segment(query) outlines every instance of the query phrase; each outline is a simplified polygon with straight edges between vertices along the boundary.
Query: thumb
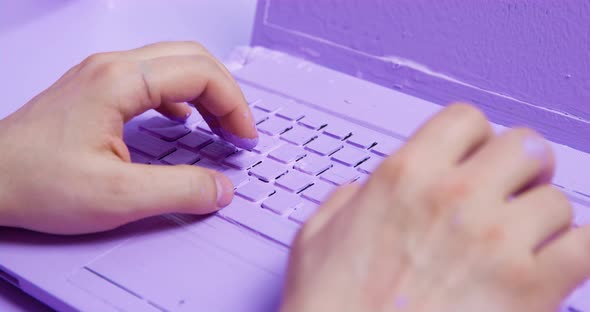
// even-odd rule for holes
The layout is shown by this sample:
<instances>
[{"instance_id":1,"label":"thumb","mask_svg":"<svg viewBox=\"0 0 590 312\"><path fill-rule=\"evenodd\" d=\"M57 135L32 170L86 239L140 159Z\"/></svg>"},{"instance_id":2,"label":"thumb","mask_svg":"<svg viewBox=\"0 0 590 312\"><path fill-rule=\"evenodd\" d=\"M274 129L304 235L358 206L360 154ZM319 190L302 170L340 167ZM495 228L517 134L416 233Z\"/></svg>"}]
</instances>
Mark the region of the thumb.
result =
<instances>
[{"instance_id":1,"label":"thumb","mask_svg":"<svg viewBox=\"0 0 590 312\"><path fill-rule=\"evenodd\" d=\"M233 185L227 177L216 171L189 165L171 166L146 165L125 163L120 165L119 175L123 180L125 192L116 195L114 199L118 201L114 206L123 207L126 217L132 220L168 213L178 213L205 214L213 212L229 204L233 197Z\"/></svg>"}]
</instances>

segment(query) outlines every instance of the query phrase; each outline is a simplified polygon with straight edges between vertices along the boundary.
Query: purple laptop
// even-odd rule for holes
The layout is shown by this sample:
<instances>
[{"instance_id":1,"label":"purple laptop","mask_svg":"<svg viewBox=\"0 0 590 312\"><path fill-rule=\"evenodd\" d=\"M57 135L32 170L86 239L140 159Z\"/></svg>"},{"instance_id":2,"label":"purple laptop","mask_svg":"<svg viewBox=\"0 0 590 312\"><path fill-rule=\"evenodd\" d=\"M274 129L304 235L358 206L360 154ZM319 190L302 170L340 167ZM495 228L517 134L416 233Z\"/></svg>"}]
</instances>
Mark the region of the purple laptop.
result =
<instances>
[{"instance_id":1,"label":"purple laptop","mask_svg":"<svg viewBox=\"0 0 590 312\"><path fill-rule=\"evenodd\" d=\"M12 229L0 229L0 277L59 311L234 311L259 312L278 310L289 248L298 229L336 187L355 181L364 181L384 157L395 151L417 127L449 101L468 100L485 110L499 132L506 126L525 125L536 128L553 141L559 165L554 183L565 191L574 205L576 225L590 224L590 134L590 110L588 106L590 72L583 42L574 37L558 36L567 30L590 29L590 22L580 14L564 19L563 12L540 0L530 9L516 1L463 4L452 1L346 1L342 3L312 0L291 1L263 0L258 3L252 47L237 48L230 65L252 109L260 134L260 144L252 151L238 149L216 137L196 113L183 125L149 112L129 122L124 135L134 162L156 165L192 164L222 171L235 183L237 195L230 206L211 216L168 215L142 220L107 233L72 237L53 236ZM590 288L582 285L564 303L563 311L590 312ZM536 23L530 23L533 8L535 12Z\"/></svg>"}]
</instances>

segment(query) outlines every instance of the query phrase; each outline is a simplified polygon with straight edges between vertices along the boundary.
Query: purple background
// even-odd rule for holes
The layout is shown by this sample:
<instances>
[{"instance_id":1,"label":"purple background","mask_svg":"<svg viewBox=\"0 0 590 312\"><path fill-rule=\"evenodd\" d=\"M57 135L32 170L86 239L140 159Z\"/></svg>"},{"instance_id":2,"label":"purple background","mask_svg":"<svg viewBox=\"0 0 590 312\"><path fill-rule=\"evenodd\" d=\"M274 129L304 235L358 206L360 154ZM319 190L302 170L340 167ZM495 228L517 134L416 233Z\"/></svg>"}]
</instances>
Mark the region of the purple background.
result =
<instances>
[{"instance_id":1,"label":"purple background","mask_svg":"<svg viewBox=\"0 0 590 312\"><path fill-rule=\"evenodd\" d=\"M312 0L267 0L259 7L258 14L266 15L266 23L255 28L254 43L305 56L321 64L442 104L457 100L471 101L483 108L494 121L508 126L519 125L532 126L554 140L590 153L590 1L574 0L557 1L537 0L470 1L452 0L437 1L427 0L358 0L354 1Z\"/></svg>"}]
</instances>

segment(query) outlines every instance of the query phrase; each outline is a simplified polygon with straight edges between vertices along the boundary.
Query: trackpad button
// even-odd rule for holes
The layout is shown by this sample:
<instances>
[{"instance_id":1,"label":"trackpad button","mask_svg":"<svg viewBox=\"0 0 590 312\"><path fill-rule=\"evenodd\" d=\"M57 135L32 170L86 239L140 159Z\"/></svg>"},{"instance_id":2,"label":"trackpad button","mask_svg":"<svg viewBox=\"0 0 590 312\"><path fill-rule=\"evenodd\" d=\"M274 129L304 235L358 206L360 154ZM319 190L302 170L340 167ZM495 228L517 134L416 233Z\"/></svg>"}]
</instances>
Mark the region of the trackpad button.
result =
<instances>
[{"instance_id":1,"label":"trackpad button","mask_svg":"<svg viewBox=\"0 0 590 312\"><path fill-rule=\"evenodd\" d=\"M212 231L205 230L190 231L178 228L166 233L159 233L136 237L89 264L86 268L121 288L163 310L176 311L274 311L278 310L282 287L283 273L287 256L286 251L280 251L253 238L245 236L238 230L227 230L225 234L219 229ZM238 241L234 240L234 231L242 238ZM267 259L267 264L258 260ZM201 224L198 228L207 227Z\"/></svg>"}]
</instances>

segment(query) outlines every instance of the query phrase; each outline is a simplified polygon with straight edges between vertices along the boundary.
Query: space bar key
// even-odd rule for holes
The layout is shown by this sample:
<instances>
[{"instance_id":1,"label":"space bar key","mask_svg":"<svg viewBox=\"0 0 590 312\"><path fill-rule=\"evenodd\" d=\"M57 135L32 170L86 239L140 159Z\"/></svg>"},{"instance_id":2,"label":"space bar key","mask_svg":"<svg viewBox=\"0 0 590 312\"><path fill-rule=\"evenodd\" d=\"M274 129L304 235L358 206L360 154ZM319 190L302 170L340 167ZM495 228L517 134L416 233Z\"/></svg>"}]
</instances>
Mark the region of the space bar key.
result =
<instances>
[{"instance_id":1,"label":"space bar key","mask_svg":"<svg viewBox=\"0 0 590 312\"><path fill-rule=\"evenodd\" d=\"M237 223L249 229L290 248L290 246L298 230L297 225L272 214L246 201L241 198L236 196L230 205L220 210L218 214L225 218Z\"/></svg>"}]
</instances>

